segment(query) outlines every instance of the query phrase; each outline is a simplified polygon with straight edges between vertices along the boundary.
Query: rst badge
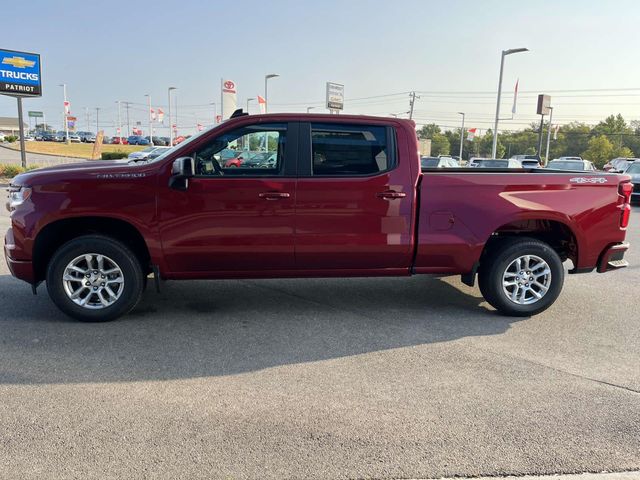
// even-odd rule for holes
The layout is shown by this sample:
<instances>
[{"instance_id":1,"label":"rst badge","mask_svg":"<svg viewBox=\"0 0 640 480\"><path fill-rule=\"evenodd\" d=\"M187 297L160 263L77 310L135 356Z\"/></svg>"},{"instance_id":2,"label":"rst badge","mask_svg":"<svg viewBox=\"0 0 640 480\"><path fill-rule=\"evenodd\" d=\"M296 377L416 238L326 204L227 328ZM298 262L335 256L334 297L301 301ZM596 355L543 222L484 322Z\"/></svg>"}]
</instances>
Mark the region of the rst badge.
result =
<instances>
[{"instance_id":1,"label":"rst badge","mask_svg":"<svg viewBox=\"0 0 640 480\"><path fill-rule=\"evenodd\" d=\"M42 92L40 60L40 55L38 54L24 52L3 50L0 49L0 94L4 94L16 96L41 96Z\"/></svg>"},{"instance_id":2,"label":"rst badge","mask_svg":"<svg viewBox=\"0 0 640 480\"><path fill-rule=\"evenodd\" d=\"M603 184L608 182L608 179L604 177L575 177L568 180L572 183L581 184Z\"/></svg>"}]
</instances>

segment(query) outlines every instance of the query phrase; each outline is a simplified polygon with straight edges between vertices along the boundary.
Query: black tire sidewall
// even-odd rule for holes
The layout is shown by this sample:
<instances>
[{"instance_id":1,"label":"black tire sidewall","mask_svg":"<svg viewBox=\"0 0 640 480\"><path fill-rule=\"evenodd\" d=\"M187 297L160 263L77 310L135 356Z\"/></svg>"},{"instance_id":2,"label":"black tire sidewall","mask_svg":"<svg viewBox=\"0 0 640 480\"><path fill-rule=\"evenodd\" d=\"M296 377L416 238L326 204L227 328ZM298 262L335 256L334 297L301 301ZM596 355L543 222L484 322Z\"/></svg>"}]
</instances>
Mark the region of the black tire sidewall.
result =
<instances>
[{"instance_id":1,"label":"black tire sidewall","mask_svg":"<svg viewBox=\"0 0 640 480\"><path fill-rule=\"evenodd\" d=\"M113 320L127 313L134 308L140 299L144 284L142 270L139 262L135 255L122 243L104 236L91 235L77 238L68 242L58 249L50 261L47 269L46 282L49 295L58 308L68 315L78 320L89 322L100 322ZM65 292L62 279L65 267L75 258L85 253L93 253L102 254L114 260L121 269L124 277L124 291L118 300L112 305L103 309L95 310L84 308L74 303Z\"/></svg>"},{"instance_id":2,"label":"black tire sidewall","mask_svg":"<svg viewBox=\"0 0 640 480\"><path fill-rule=\"evenodd\" d=\"M496 245L486 259L489 264L488 268L482 269L479 279L483 295L488 302L501 313L511 316L530 316L542 312L552 305L558 297L562 289L564 281L564 269L560 256L547 244L534 238L523 238L506 241L501 244ZM549 289L542 299L530 305L520 305L513 302L505 295L502 285L504 272L514 259L524 255L534 255L543 259L550 267L552 279Z\"/></svg>"}]
</instances>

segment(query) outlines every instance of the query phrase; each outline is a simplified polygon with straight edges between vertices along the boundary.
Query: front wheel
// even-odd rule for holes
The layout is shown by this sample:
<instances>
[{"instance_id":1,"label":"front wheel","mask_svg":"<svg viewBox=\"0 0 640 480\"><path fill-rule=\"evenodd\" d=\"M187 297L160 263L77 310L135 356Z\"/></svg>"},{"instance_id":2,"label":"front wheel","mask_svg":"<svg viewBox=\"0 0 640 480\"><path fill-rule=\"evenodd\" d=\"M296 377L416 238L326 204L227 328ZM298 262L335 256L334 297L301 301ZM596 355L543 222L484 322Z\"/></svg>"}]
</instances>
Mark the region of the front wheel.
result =
<instances>
[{"instance_id":1,"label":"front wheel","mask_svg":"<svg viewBox=\"0 0 640 480\"><path fill-rule=\"evenodd\" d=\"M485 300L501 313L510 316L527 316L534 315L543 311L553 304L561 292L564 280L564 270L560 256L547 244L534 238L509 238L495 243L481 264L479 275L479 286Z\"/></svg>"},{"instance_id":2,"label":"front wheel","mask_svg":"<svg viewBox=\"0 0 640 480\"><path fill-rule=\"evenodd\" d=\"M86 235L68 242L58 249L49 262L46 279L48 293L54 303L66 314L81 321L96 322L113 320L131 311L141 298L144 284L144 278L141 266L135 255L123 244L108 237L96 235Z\"/></svg>"}]
</instances>

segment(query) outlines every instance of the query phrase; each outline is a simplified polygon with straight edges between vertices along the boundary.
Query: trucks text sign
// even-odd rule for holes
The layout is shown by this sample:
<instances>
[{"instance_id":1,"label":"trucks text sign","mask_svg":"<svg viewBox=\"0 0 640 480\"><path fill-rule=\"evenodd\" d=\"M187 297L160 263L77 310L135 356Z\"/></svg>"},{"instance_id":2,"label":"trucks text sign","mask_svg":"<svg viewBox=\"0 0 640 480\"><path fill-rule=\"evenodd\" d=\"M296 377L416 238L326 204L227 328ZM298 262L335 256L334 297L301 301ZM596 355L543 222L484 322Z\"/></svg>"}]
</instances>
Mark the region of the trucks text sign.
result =
<instances>
[{"instance_id":1,"label":"trucks text sign","mask_svg":"<svg viewBox=\"0 0 640 480\"><path fill-rule=\"evenodd\" d=\"M16 51L0 50L0 94L6 94L16 96L41 96L42 92L41 83L40 55L36 54Z\"/></svg>"}]
</instances>

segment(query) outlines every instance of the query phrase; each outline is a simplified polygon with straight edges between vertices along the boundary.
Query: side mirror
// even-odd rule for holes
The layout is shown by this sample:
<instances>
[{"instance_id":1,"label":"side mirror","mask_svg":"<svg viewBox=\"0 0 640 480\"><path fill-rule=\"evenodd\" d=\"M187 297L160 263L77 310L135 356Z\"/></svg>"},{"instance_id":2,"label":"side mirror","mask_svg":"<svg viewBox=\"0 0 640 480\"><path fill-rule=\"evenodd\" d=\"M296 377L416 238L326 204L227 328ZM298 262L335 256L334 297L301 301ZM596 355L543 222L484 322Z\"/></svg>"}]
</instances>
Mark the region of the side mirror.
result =
<instances>
[{"instance_id":1,"label":"side mirror","mask_svg":"<svg viewBox=\"0 0 640 480\"><path fill-rule=\"evenodd\" d=\"M192 157L179 157L173 162L172 167L171 175L169 183L170 188L185 191L187 190L189 178L193 177L195 173L195 163Z\"/></svg>"}]
</instances>

